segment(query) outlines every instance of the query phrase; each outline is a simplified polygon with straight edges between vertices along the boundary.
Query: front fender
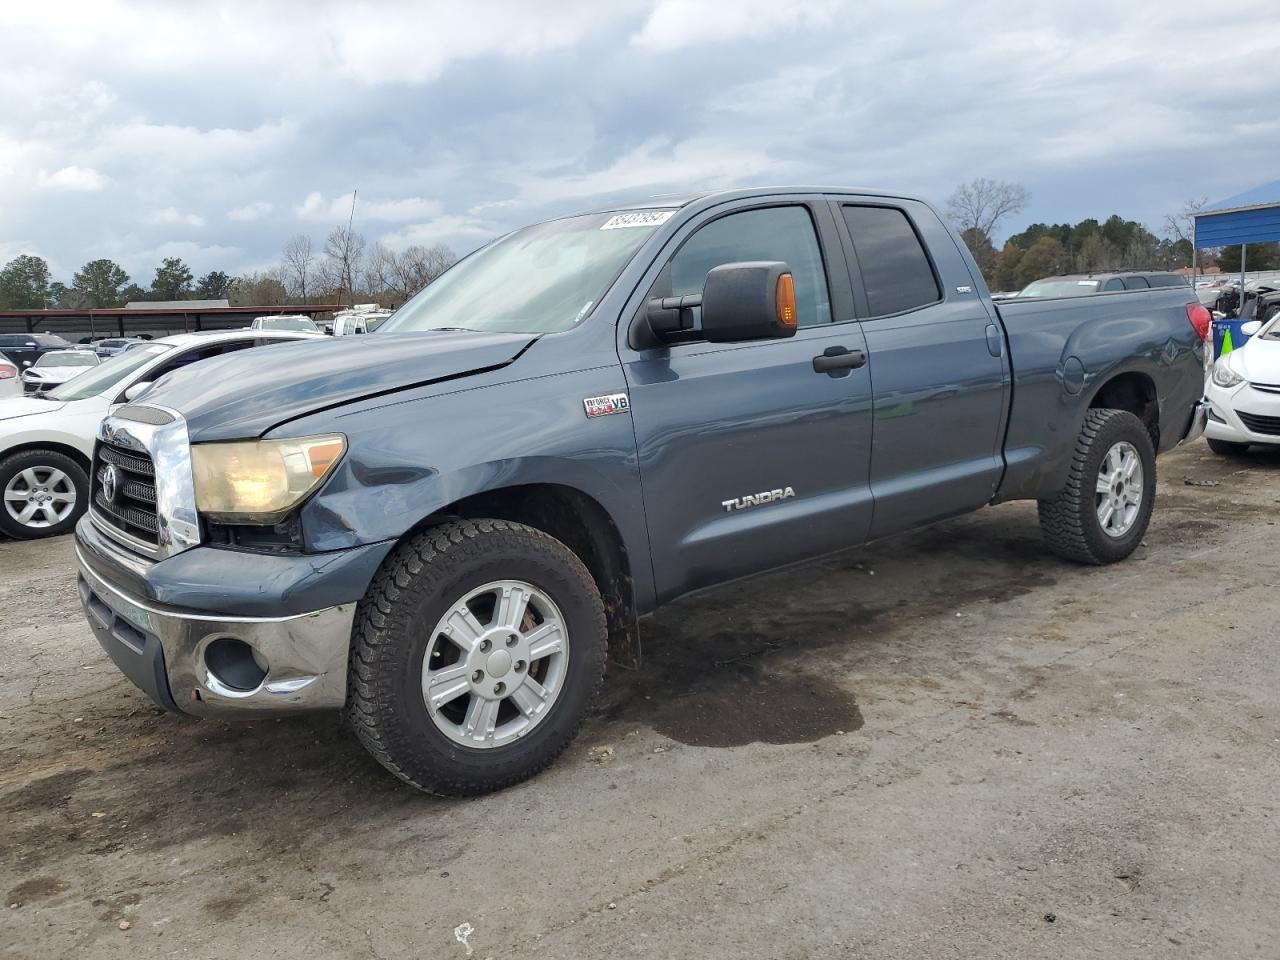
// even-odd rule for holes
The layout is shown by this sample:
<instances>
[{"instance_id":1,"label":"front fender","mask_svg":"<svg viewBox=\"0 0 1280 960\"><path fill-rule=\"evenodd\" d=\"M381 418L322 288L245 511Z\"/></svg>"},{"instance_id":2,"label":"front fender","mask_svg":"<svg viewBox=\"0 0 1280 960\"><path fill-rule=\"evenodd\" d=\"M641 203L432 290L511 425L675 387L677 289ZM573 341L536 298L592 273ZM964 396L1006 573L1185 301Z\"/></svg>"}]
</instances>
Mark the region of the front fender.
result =
<instances>
[{"instance_id":1,"label":"front fender","mask_svg":"<svg viewBox=\"0 0 1280 960\"><path fill-rule=\"evenodd\" d=\"M610 366L574 373L410 399L309 418L291 425L300 434L339 431L348 437L348 453L321 490L301 511L304 534L311 550L328 551L402 537L424 519L467 497L504 488L532 484L555 484L573 489L597 502L612 519L632 560L637 602L644 607L653 587L633 429L629 413L587 419L582 398L626 391L619 366Z\"/></svg>"}]
</instances>

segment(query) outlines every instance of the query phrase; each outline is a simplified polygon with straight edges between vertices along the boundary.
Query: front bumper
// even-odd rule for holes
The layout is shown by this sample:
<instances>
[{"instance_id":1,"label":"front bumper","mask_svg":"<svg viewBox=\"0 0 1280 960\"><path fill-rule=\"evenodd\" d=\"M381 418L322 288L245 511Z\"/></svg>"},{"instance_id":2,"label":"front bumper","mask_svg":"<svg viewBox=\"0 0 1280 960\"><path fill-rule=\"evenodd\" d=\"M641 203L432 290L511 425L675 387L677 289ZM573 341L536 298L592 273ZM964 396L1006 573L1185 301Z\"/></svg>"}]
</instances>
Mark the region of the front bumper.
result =
<instances>
[{"instance_id":1,"label":"front bumper","mask_svg":"<svg viewBox=\"0 0 1280 960\"><path fill-rule=\"evenodd\" d=\"M349 647L356 603L345 603L286 617L240 617L203 613L143 600L108 582L93 566L77 542L80 595L88 622L101 645L124 674L162 707L199 716L240 717L336 709L345 703ZM251 659L240 643L255 653Z\"/></svg>"},{"instance_id":2,"label":"front bumper","mask_svg":"<svg viewBox=\"0 0 1280 960\"><path fill-rule=\"evenodd\" d=\"M1219 387L1209 379L1206 388L1206 398L1212 406L1204 434L1209 438L1245 444L1280 444L1280 393L1259 389L1247 382L1228 388ZM1271 433L1252 428L1241 417L1242 411L1256 427L1278 431Z\"/></svg>"}]
</instances>

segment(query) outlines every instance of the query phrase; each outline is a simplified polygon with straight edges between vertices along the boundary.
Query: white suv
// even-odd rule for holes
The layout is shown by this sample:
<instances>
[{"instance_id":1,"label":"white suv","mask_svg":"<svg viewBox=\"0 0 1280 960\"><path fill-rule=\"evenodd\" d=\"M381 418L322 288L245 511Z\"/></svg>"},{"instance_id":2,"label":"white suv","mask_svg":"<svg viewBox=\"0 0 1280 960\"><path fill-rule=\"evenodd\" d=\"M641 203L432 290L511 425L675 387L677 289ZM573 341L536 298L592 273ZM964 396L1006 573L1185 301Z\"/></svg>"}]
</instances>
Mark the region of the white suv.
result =
<instances>
[{"instance_id":1,"label":"white suv","mask_svg":"<svg viewBox=\"0 0 1280 960\"><path fill-rule=\"evenodd\" d=\"M178 335L155 340L120 353L59 387L32 396L0 399L0 531L20 540L69 533L88 506L90 485L88 475L98 425L115 407L142 394L156 380L174 369L233 351L272 344L316 338L324 335L303 332L243 329ZM272 363L270 352L263 355L263 363Z\"/></svg>"}]
</instances>

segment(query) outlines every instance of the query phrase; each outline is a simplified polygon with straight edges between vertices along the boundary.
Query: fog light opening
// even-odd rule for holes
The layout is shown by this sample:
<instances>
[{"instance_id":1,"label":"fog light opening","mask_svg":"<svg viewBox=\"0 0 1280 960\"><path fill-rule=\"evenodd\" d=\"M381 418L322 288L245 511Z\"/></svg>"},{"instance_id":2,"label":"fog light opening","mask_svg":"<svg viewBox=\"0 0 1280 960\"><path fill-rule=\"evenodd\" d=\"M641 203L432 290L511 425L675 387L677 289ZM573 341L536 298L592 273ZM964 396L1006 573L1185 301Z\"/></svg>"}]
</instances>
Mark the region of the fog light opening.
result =
<instances>
[{"instance_id":1,"label":"fog light opening","mask_svg":"<svg viewBox=\"0 0 1280 960\"><path fill-rule=\"evenodd\" d=\"M248 693L259 688L267 675L268 664L258 651L246 643L236 638L222 637L211 642L205 650L205 666L210 676L220 684L234 691Z\"/></svg>"}]
</instances>

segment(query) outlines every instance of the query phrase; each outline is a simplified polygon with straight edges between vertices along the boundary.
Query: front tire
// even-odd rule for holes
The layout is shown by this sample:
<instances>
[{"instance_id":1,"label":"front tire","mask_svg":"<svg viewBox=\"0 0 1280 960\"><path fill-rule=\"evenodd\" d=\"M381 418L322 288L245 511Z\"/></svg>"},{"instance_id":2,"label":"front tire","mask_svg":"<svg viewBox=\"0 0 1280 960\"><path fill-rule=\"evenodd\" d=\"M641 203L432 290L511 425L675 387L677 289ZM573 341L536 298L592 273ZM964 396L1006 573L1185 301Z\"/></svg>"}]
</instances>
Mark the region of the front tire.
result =
<instances>
[{"instance_id":1,"label":"front tire","mask_svg":"<svg viewBox=\"0 0 1280 960\"><path fill-rule=\"evenodd\" d=\"M1216 454L1224 456L1239 456L1244 454L1249 450L1250 444L1223 440L1214 438L1206 438L1210 450Z\"/></svg>"},{"instance_id":2,"label":"front tire","mask_svg":"<svg viewBox=\"0 0 1280 960\"><path fill-rule=\"evenodd\" d=\"M1090 409L1079 435L1065 488L1053 499L1039 501L1039 518L1043 535L1051 550L1067 560L1096 565L1113 563L1128 557L1140 543L1146 531L1154 505L1156 473L1154 449L1149 431L1132 412L1114 409Z\"/></svg>"},{"instance_id":3,"label":"front tire","mask_svg":"<svg viewBox=\"0 0 1280 960\"><path fill-rule=\"evenodd\" d=\"M0 529L12 538L26 540L60 535L70 532L88 507L89 483L84 469L72 458L60 452L44 449L23 450L0 461Z\"/></svg>"},{"instance_id":4,"label":"front tire","mask_svg":"<svg viewBox=\"0 0 1280 960\"><path fill-rule=\"evenodd\" d=\"M577 733L601 685L605 666L607 637L603 604L595 582L579 558L564 544L540 530L501 520L466 520L431 528L399 545L376 576L358 609L350 659L347 716L359 740L380 763L402 780L424 791L449 796L475 795L507 787L536 774L552 762Z\"/></svg>"}]
</instances>

